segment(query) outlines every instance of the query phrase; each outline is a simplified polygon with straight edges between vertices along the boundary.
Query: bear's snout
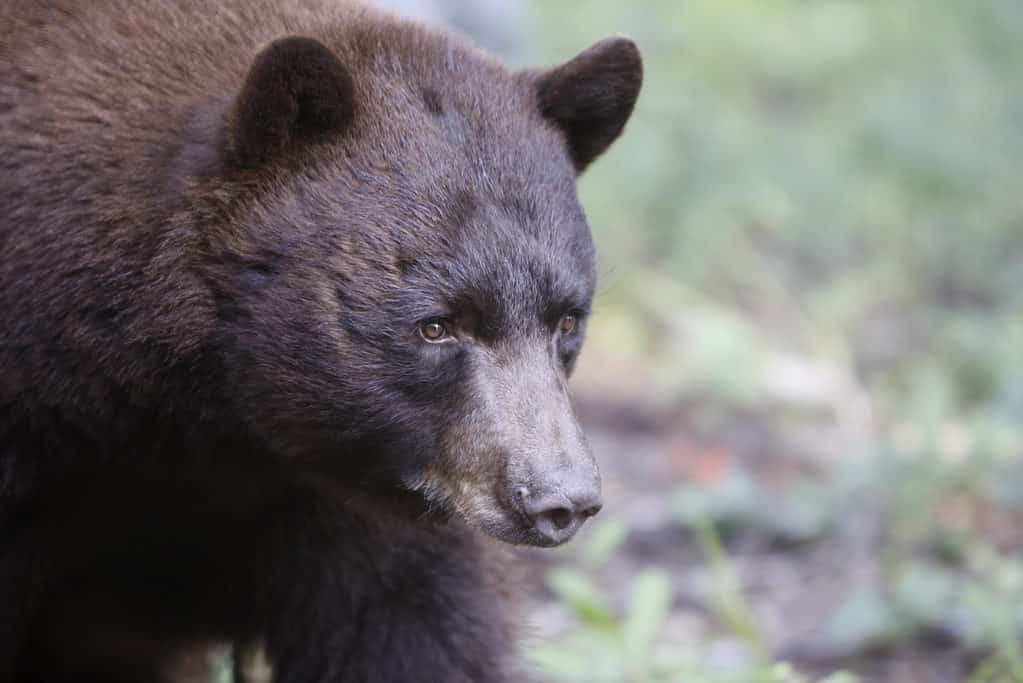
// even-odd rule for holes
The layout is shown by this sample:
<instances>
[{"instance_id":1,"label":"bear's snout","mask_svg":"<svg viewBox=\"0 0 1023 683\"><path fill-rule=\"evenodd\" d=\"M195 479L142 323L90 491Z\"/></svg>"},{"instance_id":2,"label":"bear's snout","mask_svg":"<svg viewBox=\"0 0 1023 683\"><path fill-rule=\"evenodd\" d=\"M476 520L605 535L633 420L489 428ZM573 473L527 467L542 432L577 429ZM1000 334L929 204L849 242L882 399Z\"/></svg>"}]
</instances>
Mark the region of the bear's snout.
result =
<instances>
[{"instance_id":1,"label":"bear's snout","mask_svg":"<svg viewBox=\"0 0 1023 683\"><path fill-rule=\"evenodd\" d=\"M558 545L572 538L585 521L599 512L602 506L599 477L589 476L581 476L576 473L570 473L564 480L545 490L534 491L523 485L515 491L514 500L521 513L532 523L534 531L539 535L542 545Z\"/></svg>"},{"instance_id":2,"label":"bear's snout","mask_svg":"<svg viewBox=\"0 0 1023 683\"><path fill-rule=\"evenodd\" d=\"M543 346L511 348L503 356L496 353L478 353L472 366L469 395L474 405L471 414L450 424L443 441L443 456L436 461L427 476L413 484L413 488L425 493L435 505L447 505L469 524L505 542L546 547L557 546L571 539L587 519L597 514L602 508L600 471L572 408L563 372Z\"/></svg>"}]
</instances>

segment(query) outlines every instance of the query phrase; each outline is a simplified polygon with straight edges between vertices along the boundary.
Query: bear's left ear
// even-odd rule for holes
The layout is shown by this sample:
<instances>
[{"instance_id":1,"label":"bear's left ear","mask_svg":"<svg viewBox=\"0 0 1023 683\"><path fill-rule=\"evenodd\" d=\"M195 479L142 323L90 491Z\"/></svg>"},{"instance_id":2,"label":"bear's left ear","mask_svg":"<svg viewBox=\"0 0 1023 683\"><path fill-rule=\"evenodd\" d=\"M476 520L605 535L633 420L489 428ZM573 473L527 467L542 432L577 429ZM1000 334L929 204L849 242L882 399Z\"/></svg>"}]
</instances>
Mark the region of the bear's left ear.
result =
<instances>
[{"instance_id":1,"label":"bear's left ear","mask_svg":"<svg viewBox=\"0 0 1023 683\"><path fill-rule=\"evenodd\" d=\"M580 173L595 159L606 150L622 131L633 110L642 82L642 60L636 44L631 39L616 37L602 40L561 66L540 73L534 83L542 114L563 132L575 169Z\"/></svg>"},{"instance_id":2,"label":"bear's left ear","mask_svg":"<svg viewBox=\"0 0 1023 683\"><path fill-rule=\"evenodd\" d=\"M319 41L308 37L290 36L273 41L255 57L234 106L229 124L231 150L235 162L242 167L254 167L268 162L282 154L308 143L342 133L354 117L354 86L350 73L332 51Z\"/></svg>"}]
</instances>

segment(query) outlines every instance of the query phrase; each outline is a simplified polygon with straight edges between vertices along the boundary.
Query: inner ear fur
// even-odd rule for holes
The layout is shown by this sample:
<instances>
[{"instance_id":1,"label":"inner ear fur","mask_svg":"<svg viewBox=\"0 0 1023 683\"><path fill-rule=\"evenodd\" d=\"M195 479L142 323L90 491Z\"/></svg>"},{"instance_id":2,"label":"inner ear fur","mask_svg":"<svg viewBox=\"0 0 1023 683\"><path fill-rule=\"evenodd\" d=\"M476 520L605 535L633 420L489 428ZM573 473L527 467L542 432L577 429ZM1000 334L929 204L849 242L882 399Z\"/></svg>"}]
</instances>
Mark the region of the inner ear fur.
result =
<instances>
[{"instance_id":1,"label":"inner ear fur","mask_svg":"<svg viewBox=\"0 0 1023 683\"><path fill-rule=\"evenodd\" d=\"M303 145L343 133L355 116L354 85L349 71L328 47L315 39L301 36L290 36L274 40L255 57L234 106L230 122L231 146L235 162L242 167L259 166Z\"/></svg>"},{"instance_id":2,"label":"inner ear fur","mask_svg":"<svg viewBox=\"0 0 1023 683\"><path fill-rule=\"evenodd\" d=\"M636 44L628 38L613 37L602 40L564 64L540 73L535 82L536 92L542 114L564 133L570 155L577 172L581 172L606 149L621 133L632 112L642 84L642 60Z\"/></svg>"}]
</instances>

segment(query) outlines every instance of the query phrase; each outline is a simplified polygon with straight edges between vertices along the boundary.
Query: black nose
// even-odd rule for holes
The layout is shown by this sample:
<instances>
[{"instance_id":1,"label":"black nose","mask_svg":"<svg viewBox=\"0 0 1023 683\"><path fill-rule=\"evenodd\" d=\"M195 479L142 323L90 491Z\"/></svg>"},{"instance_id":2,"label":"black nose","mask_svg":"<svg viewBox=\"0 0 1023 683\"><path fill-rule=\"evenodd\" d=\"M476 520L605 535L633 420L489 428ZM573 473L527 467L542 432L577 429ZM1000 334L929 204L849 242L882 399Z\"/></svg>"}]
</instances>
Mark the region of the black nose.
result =
<instances>
[{"instance_id":1,"label":"black nose","mask_svg":"<svg viewBox=\"0 0 1023 683\"><path fill-rule=\"evenodd\" d=\"M516 491L517 501L522 511L547 544L556 545L564 542L571 538L585 521L599 512L602 506L598 488L566 492L558 491L538 494L534 494L523 486Z\"/></svg>"}]
</instances>

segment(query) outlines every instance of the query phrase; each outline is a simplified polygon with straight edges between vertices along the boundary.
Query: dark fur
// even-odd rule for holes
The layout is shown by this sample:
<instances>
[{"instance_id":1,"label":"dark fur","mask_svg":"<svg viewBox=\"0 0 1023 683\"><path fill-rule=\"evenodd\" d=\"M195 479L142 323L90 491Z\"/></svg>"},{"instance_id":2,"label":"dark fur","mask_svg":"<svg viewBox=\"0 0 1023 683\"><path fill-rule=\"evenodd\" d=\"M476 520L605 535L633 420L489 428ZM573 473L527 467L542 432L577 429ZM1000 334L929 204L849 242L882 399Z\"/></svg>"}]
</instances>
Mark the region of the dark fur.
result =
<instances>
[{"instance_id":1,"label":"dark fur","mask_svg":"<svg viewBox=\"0 0 1023 683\"><path fill-rule=\"evenodd\" d=\"M620 133L638 92L640 67L634 45L619 38L554 71L513 73L456 40L358 7L321 0L272 1L11 0L0 9L0 680L159 680L175 653L214 642L265 643L279 681L505 681L512 647L487 543L466 524L513 542L536 542L508 516L508 476L540 487L544 471L506 462L513 451L551 448L557 462L586 451L568 410L563 387L583 337L558 337L558 320L568 312L584 318L594 287L592 244L574 192L575 176ZM432 315L451 320L466 343L435 346L416 338L416 323ZM482 375L527 368L521 388L488 392ZM503 413L525 426L507 433Z\"/></svg>"}]
</instances>

